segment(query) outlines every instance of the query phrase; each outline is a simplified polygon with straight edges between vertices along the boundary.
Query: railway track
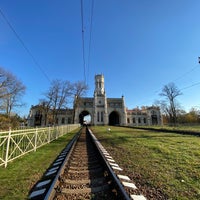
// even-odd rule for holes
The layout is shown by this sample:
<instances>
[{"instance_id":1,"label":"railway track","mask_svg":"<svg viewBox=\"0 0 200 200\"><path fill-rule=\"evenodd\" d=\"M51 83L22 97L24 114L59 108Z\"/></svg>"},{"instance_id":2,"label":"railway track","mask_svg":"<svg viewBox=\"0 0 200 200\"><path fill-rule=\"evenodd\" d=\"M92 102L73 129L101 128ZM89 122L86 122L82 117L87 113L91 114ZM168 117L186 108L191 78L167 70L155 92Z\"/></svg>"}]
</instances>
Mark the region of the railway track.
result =
<instances>
[{"instance_id":1,"label":"railway track","mask_svg":"<svg viewBox=\"0 0 200 200\"><path fill-rule=\"evenodd\" d=\"M96 199L94 200L107 199L112 200L116 199L129 200L127 199L142 200L146 199L144 196L139 194L136 187L127 176L121 175L116 173L123 171L122 170L94 136L88 128L83 127L70 143L57 158L44 175L43 179L38 182L30 194L29 199L36 200L34 199L59 200L68 200Z\"/></svg>"}]
</instances>

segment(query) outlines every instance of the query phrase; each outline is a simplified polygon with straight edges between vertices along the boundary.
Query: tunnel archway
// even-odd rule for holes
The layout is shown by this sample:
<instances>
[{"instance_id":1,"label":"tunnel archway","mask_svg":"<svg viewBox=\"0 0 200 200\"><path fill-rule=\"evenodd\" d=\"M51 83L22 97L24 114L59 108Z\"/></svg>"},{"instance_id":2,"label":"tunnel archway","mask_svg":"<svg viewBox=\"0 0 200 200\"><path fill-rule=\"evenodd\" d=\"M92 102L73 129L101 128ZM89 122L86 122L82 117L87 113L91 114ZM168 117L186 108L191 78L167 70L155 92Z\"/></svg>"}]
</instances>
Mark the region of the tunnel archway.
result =
<instances>
[{"instance_id":1,"label":"tunnel archway","mask_svg":"<svg viewBox=\"0 0 200 200\"><path fill-rule=\"evenodd\" d=\"M91 118L91 117L90 113L86 110L82 111L79 115L79 122L82 126L84 123L86 115L88 118ZM89 116L90 117L88 117L88 116Z\"/></svg>"},{"instance_id":2,"label":"tunnel archway","mask_svg":"<svg viewBox=\"0 0 200 200\"><path fill-rule=\"evenodd\" d=\"M119 116L118 112L114 111L110 113L109 118L109 125L119 125L120 123Z\"/></svg>"}]
</instances>

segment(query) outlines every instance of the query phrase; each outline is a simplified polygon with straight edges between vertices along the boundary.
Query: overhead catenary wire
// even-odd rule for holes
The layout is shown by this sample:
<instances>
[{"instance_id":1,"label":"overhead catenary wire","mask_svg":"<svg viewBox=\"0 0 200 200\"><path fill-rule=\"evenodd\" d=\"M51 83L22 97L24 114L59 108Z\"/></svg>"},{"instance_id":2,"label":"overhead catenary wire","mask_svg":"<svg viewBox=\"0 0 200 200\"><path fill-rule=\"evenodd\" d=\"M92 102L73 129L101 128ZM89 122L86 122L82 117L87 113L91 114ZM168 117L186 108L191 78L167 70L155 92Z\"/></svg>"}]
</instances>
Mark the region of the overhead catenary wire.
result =
<instances>
[{"instance_id":1,"label":"overhead catenary wire","mask_svg":"<svg viewBox=\"0 0 200 200\"><path fill-rule=\"evenodd\" d=\"M81 22L82 40L82 50L83 68L83 75L85 84L87 84L87 82L89 78L89 73L91 54L92 34L93 19L94 7L94 0L90 0L89 2L89 6L87 6L88 9L87 10L85 5L84 7L83 1L84 2L83 0L80 1L81 7ZM86 19L89 19L89 22L87 23L88 20ZM86 11L85 13L84 10L86 10ZM87 14L87 18L86 16ZM88 25L89 24L89 27L88 26ZM89 13L88 11L89 10Z\"/></svg>"},{"instance_id":2,"label":"overhead catenary wire","mask_svg":"<svg viewBox=\"0 0 200 200\"><path fill-rule=\"evenodd\" d=\"M16 37L25 50L32 59L32 60L36 66L37 66L44 76L49 82L51 82L50 78L48 76L42 68L38 61L36 59L33 55L29 48L25 45L25 43L16 31L8 19L3 12L1 8L0 9L0 13L3 18Z\"/></svg>"},{"instance_id":3,"label":"overhead catenary wire","mask_svg":"<svg viewBox=\"0 0 200 200\"><path fill-rule=\"evenodd\" d=\"M87 75L87 80L89 77L89 73L90 63L91 49L92 34L93 20L94 5L94 0L92 0L91 6L90 17L90 25L89 40L89 45L88 56L88 60Z\"/></svg>"},{"instance_id":4,"label":"overhead catenary wire","mask_svg":"<svg viewBox=\"0 0 200 200\"><path fill-rule=\"evenodd\" d=\"M82 51L83 65L83 73L84 81L86 84L86 68L85 53L85 46L84 31L84 20L83 5L83 0L81 0L81 20L82 34Z\"/></svg>"}]
</instances>

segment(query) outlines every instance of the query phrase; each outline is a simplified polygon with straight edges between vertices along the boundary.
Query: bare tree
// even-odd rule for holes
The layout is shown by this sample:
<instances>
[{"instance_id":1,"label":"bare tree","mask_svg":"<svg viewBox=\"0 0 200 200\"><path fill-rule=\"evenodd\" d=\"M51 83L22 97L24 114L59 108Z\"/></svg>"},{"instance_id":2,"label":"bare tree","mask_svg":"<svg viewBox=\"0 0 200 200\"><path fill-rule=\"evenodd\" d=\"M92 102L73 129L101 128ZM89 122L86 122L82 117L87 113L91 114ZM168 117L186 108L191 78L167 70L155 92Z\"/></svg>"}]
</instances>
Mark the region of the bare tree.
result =
<instances>
[{"instance_id":1,"label":"bare tree","mask_svg":"<svg viewBox=\"0 0 200 200\"><path fill-rule=\"evenodd\" d=\"M73 94L75 98L74 100L73 111L74 112L73 115L73 123L74 121L76 108L77 108L80 102L80 97L84 96L86 93L88 89L88 86L84 83L86 82L80 81L79 81L73 84Z\"/></svg>"},{"instance_id":2,"label":"bare tree","mask_svg":"<svg viewBox=\"0 0 200 200\"><path fill-rule=\"evenodd\" d=\"M63 109L65 109L69 106L70 106L72 98L75 96L76 98L74 99L78 99L86 93L87 87L85 83L80 81L73 83L73 84L68 81L54 80L51 83L49 90L44 94L45 98L45 99L40 100L40 105L42 105L44 114L45 114L45 125L47 125L48 119L51 119L53 124L57 123L57 116L59 112ZM77 104L78 101L73 101L76 102L73 107L75 108Z\"/></svg>"},{"instance_id":3,"label":"bare tree","mask_svg":"<svg viewBox=\"0 0 200 200\"><path fill-rule=\"evenodd\" d=\"M167 116L168 115L170 123L173 123L175 125L177 122L177 116L180 106L177 100L177 97L183 94L181 92L174 83L169 83L163 87L162 92L161 91L160 96L166 97L164 101L161 101L161 108L164 112Z\"/></svg>"},{"instance_id":4,"label":"bare tree","mask_svg":"<svg viewBox=\"0 0 200 200\"><path fill-rule=\"evenodd\" d=\"M9 117L11 113L11 112L14 108L19 107L25 105L21 102L21 98L24 94L26 89L22 82L15 77L12 73L8 72L1 68L0 69L0 92L1 110L3 110Z\"/></svg>"},{"instance_id":5,"label":"bare tree","mask_svg":"<svg viewBox=\"0 0 200 200\"><path fill-rule=\"evenodd\" d=\"M48 113L51 108L53 119L53 123L56 123L57 115L60 110L63 109L67 108L67 106L69 99L73 93L72 92L73 88L72 84L68 81L67 81L56 80L52 81L51 85L48 91L45 93L46 101L42 101L45 102L45 106L47 106L46 110L46 114L48 114Z\"/></svg>"},{"instance_id":6,"label":"bare tree","mask_svg":"<svg viewBox=\"0 0 200 200\"><path fill-rule=\"evenodd\" d=\"M7 90L8 86L10 86L12 82L12 80L16 78L15 76L14 78L14 75L0 67L0 99L4 98L7 94Z\"/></svg>"},{"instance_id":7,"label":"bare tree","mask_svg":"<svg viewBox=\"0 0 200 200\"><path fill-rule=\"evenodd\" d=\"M73 84L73 95L77 96L78 97L84 96L86 93L88 89L88 86L84 83L86 82L80 81L76 82Z\"/></svg>"},{"instance_id":8,"label":"bare tree","mask_svg":"<svg viewBox=\"0 0 200 200\"><path fill-rule=\"evenodd\" d=\"M13 81L13 84L8 87L8 95L4 98L6 103L6 115L7 113L10 117L11 111L14 109L12 108L20 107L24 105L25 104L21 102L21 97L24 95L25 91L25 87L21 82L16 80L17 81Z\"/></svg>"}]
</instances>

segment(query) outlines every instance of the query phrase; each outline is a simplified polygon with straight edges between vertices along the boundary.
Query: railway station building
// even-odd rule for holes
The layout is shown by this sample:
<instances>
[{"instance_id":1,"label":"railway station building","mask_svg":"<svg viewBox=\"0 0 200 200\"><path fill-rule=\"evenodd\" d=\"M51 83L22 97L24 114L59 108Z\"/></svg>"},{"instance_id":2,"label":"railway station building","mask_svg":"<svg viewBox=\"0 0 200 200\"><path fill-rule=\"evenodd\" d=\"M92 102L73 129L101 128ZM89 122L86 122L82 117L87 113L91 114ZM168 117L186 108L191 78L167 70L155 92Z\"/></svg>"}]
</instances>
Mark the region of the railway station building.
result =
<instances>
[{"instance_id":1,"label":"railway station building","mask_svg":"<svg viewBox=\"0 0 200 200\"><path fill-rule=\"evenodd\" d=\"M102 74L95 75L95 88L93 97L75 97L74 102L74 109L63 109L58 111L56 123L57 125L61 125L75 123L79 123L83 124L85 116L90 116L90 125L121 125L125 126L154 125L162 125L162 120L161 115L159 107L153 106L149 107L144 105L141 109L137 108L131 110L126 108L124 96L117 98L107 98L106 95L104 81L104 77ZM31 107L28 119L28 126L44 126L48 120L45 115L42 109L41 105L37 105Z\"/></svg>"}]
</instances>

